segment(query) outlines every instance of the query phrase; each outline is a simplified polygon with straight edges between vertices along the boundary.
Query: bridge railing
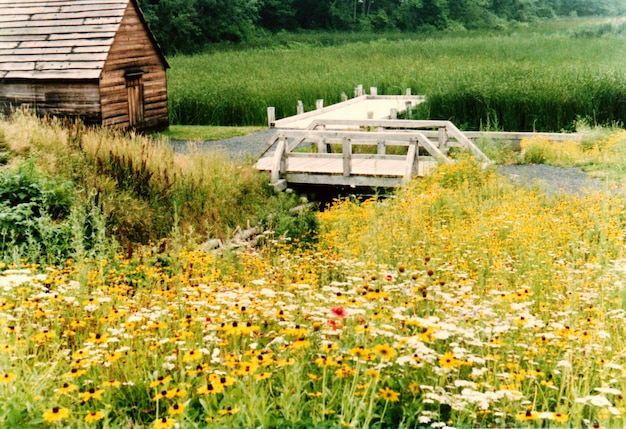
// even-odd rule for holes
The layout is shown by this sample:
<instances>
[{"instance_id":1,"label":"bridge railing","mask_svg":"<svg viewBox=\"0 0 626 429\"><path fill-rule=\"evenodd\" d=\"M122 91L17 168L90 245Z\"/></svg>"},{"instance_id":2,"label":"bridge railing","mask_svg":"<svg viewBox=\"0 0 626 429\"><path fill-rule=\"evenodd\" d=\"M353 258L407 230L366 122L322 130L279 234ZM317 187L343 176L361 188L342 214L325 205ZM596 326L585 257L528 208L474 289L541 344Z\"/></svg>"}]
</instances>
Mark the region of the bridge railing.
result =
<instances>
[{"instance_id":1,"label":"bridge railing","mask_svg":"<svg viewBox=\"0 0 626 429\"><path fill-rule=\"evenodd\" d=\"M426 158L442 163L453 162L432 141L421 132L400 130L396 131L342 131L344 130L281 130L274 134L269 146L275 148L273 154L261 158L257 164L257 168L271 171L271 181L278 189L286 187L284 177L298 175L298 180L313 184L335 184L365 186L383 186L394 181L389 179L395 177L397 182L401 183L409 180L419 172L419 163ZM392 151L389 147L406 147L406 153L397 154L398 150ZM363 153L354 150L358 147L365 148L374 146L375 150L362 149ZM427 152L429 156L420 157L420 150Z\"/></svg>"},{"instance_id":2,"label":"bridge railing","mask_svg":"<svg viewBox=\"0 0 626 429\"><path fill-rule=\"evenodd\" d=\"M318 119L311 123L309 130L331 129L338 130L356 129L365 130L376 130L380 132L394 131L398 132L402 131L407 132L422 131L423 135L435 140L439 149L446 155L450 147L459 147L470 151L475 158L482 162L490 162L487 156L450 121L436 120L353 120L331 119ZM434 134L427 131L435 130Z\"/></svg>"}]
</instances>

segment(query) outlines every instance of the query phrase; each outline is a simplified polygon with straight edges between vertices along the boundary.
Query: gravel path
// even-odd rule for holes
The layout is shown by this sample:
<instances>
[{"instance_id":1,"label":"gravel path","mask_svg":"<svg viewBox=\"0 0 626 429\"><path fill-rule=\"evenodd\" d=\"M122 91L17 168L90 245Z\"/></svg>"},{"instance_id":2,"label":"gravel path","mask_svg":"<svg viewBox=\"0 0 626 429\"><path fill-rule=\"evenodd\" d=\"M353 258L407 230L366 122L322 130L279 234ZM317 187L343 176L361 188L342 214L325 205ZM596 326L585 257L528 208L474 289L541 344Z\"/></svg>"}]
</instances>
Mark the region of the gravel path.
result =
<instances>
[{"instance_id":1,"label":"gravel path","mask_svg":"<svg viewBox=\"0 0 626 429\"><path fill-rule=\"evenodd\" d=\"M549 194L565 193L575 195L582 195L589 192L609 190L608 185L602 180L590 176L578 168L567 168L536 164L538 165L505 165L497 166L498 171L503 175L516 183L526 186L537 187ZM268 147L269 140L275 132L274 128L261 131L242 136L220 140L195 143L190 143L182 141L172 141L171 144L176 152L185 153L192 149L201 151L208 150L215 150L224 151L229 157L243 161L256 161ZM610 191L626 195L626 189L618 188Z\"/></svg>"},{"instance_id":2,"label":"gravel path","mask_svg":"<svg viewBox=\"0 0 626 429\"><path fill-rule=\"evenodd\" d=\"M216 150L225 152L230 158L246 161L251 160L256 161L263 153L268 146L269 141L275 132L272 128L245 135L221 140L189 143L185 141L172 141L170 142L175 151L181 153L185 153L192 149L201 151L210 150Z\"/></svg>"},{"instance_id":3,"label":"gravel path","mask_svg":"<svg viewBox=\"0 0 626 429\"><path fill-rule=\"evenodd\" d=\"M496 166L499 172L514 182L526 186L537 187L547 194L551 194L564 193L574 195L583 195L586 193L600 191L610 191L624 194L624 189L620 188L614 189L610 189L606 182L600 179L592 177L580 169L572 167L558 167L547 165L535 164L537 165L506 165Z\"/></svg>"}]
</instances>

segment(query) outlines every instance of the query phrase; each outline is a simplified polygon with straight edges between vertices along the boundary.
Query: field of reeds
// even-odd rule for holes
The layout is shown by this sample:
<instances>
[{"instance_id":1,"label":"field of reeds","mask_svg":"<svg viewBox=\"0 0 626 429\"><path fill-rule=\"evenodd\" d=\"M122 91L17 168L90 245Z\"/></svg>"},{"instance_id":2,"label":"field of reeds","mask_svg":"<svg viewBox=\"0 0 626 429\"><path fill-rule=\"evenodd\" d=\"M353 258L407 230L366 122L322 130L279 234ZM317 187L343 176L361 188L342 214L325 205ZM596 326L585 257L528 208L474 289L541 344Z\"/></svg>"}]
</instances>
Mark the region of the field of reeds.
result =
<instances>
[{"instance_id":1,"label":"field of reeds","mask_svg":"<svg viewBox=\"0 0 626 429\"><path fill-rule=\"evenodd\" d=\"M534 188L523 188L461 155L457 163L439 168L432 176L415 181L389 198L363 201L340 200L316 215L320 232L307 246L271 237L259 246L203 252L192 235L134 248L133 253L102 240L99 247L54 264L4 253L0 268L0 427L147 428L264 428L617 427L626 426L626 388L623 326L626 316L625 202L607 185L606 191L578 196L544 194ZM96 138L102 156L111 156L144 140L92 130L77 130L19 115L2 124L3 177L38 177L37 186L12 188L6 179L0 185L16 197L36 187L40 195L29 207L46 205L48 195L67 195L56 176L70 160L78 177L79 155L90 160L88 145ZM538 140L524 141L519 159L529 163L541 156L547 162L615 170L626 152L626 132L615 130L588 130L582 141L557 148ZM71 202L54 204L47 225L62 225L64 210L73 211ZM33 171L7 175L30 157ZM12 213L3 202L1 222L10 222ZM67 155L59 158L44 143L58 148ZM75 211L70 226L84 225ZM109 177L110 187L123 186ZM74 230L74 242L83 234ZM171 166L165 157L159 165ZM125 159L145 159L127 154Z\"/></svg>"},{"instance_id":2,"label":"field of reeds","mask_svg":"<svg viewBox=\"0 0 626 429\"><path fill-rule=\"evenodd\" d=\"M169 58L172 68L168 73L172 122L181 124L262 125L267 123L266 108L274 105L278 118L296 114L296 100L302 100L306 110L314 110L316 99L324 99L326 104L339 102L342 93L352 97L356 85L378 88L379 94L403 94L408 87L415 94L427 95L427 102L419 113L420 118L447 119L464 129L500 129L510 131L550 131L573 130L575 121L585 119L594 124L610 124L623 121L626 116L626 79L623 72L623 47L626 42L626 25L623 21L558 20L536 26L514 28L497 32L469 32L427 35L399 40L396 35L387 39L379 37L326 45L321 35L308 39L300 37L291 43L286 41L265 47Z\"/></svg>"}]
</instances>

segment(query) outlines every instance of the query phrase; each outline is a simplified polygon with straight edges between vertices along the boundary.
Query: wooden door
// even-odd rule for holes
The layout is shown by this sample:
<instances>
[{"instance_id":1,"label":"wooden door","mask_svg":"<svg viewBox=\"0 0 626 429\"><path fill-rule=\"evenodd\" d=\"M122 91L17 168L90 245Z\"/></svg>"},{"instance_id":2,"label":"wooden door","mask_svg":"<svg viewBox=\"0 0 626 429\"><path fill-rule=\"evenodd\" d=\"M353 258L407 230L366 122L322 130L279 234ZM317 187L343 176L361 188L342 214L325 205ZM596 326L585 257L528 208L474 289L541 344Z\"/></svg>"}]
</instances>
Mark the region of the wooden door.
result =
<instances>
[{"instance_id":1,"label":"wooden door","mask_svg":"<svg viewBox=\"0 0 626 429\"><path fill-rule=\"evenodd\" d=\"M126 82L129 112L129 127L134 128L141 127L144 121L144 99L143 80L141 75L126 75Z\"/></svg>"}]
</instances>

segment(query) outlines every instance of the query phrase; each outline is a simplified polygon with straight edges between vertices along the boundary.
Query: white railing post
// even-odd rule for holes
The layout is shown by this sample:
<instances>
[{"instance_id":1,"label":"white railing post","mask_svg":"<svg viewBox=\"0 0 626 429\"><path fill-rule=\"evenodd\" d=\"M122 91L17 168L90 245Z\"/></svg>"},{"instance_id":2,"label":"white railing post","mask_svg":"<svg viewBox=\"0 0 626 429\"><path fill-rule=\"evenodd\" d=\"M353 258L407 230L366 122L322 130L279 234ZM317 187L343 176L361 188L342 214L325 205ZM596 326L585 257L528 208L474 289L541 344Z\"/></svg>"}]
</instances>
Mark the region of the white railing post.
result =
<instances>
[{"instance_id":1,"label":"white railing post","mask_svg":"<svg viewBox=\"0 0 626 429\"><path fill-rule=\"evenodd\" d=\"M275 107L268 107L267 110L268 122L268 126L271 127L275 122Z\"/></svg>"},{"instance_id":2,"label":"white railing post","mask_svg":"<svg viewBox=\"0 0 626 429\"><path fill-rule=\"evenodd\" d=\"M279 183L281 170L283 166L283 158L285 154L286 144L286 139L284 136L280 136L279 138L277 147L273 158L271 174L271 182L274 184Z\"/></svg>"},{"instance_id":3,"label":"white railing post","mask_svg":"<svg viewBox=\"0 0 626 429\"><path fill-rule=\"evenodd\" d=\"M404 175L403 182L406 183L410 181L418 170L417 171L418 150L417 141L415 138L411 138L409 142L409 146L407 151L407 155Z\"/></svg>"},{"instance_id":4,"label":"white railing post","mask_svg":"<svg viewBox=\"0 0 626 429\"><path fill-rule=\"evenodd\" d=\"M438 147L442 150L447 148L447 128L445 127L440 127L438 130Z\"/></svg>"},{"instance_id":5,"label":"white railing post","mask_svg":"<svg viewBox=\"0 0 626 429\"><path fill-rule=\"evenodd\" d=\"M297 114L299 115L304 113L304 109L303 102L300 100L298 100L297 103Z\"/></svg>"},{"instance_id":6,"label":"white railing post","mask_svg":"<svg viewBox=\"0 0 626 429\"><path fill-rule=\"evenodd\" d=\"M342 141L342 146L343 168L343 177L347 177L351 175L351 156L352 152L351 141L349 138L344 137Z\"/></svg>"},{"instance_id":7,"label":"white railing post","mask_svg":"<svg viewBox=\"0 0 626 429\"><path fill-rule=\"evenodd\" d=\"M377 87L370 87L370 95L375 96L379 95L378 94Z\"/></svg>"},{"instance_id":8,"label":"white railing post","mask_svg":"<svg viewBox=\"0 0 626 429\"><path fill-rule=\"evenodd\" d=\"M382 155L386 154L386 149L385 140L378 140L377 145L377 154Z\"/></svg>"},{"instance_id":9,"label":"white railing post","mask_svg":"<svg viewBox=\"0 0 626 429\"><path fill-rule=\"evenodd\" d=\"M324 106L324 100L322 99L317 99L316 102L316 108L317 110L321 110Z\"/></svg>"}]
</instances>

